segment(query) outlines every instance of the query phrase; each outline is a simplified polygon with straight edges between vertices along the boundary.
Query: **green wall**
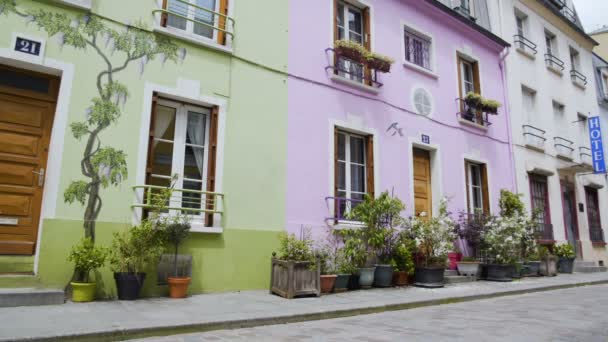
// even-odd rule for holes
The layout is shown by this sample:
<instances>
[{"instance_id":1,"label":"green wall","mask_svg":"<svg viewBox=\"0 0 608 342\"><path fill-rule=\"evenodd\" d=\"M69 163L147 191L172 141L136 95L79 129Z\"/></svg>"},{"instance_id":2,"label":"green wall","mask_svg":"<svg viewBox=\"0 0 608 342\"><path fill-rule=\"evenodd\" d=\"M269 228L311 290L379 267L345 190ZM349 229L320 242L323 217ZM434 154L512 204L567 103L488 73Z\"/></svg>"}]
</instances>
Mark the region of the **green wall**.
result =
<instances>
[{"instance_id":1,"label":"green wall","mask_svg":"<svg viewBox=\"0 0 608 342\"><path fill-rule=\"evenodd\" d=\"M135 185L141 123L147 113L143 113L144 84L148 82L175 88L179 79L200 81L200 95L226 99L227 106L222 175L225 200L224 232L220 234L192 233L182 252L194 255L192 293L246 289L265 288L268 284L269 260L272 251L276 250L278 233L284 229L285 219L287 112L287 87L285 71L287 66L287 48L288 2L283 0L234 1L235 28L234 55L173 38L175 43L188 51L183 63L152 61L145 66L145 71L141 76L136 62L114 78L128 87L130 94L118 122L103 132L100 138L104 145L125 151L129 176L121 185L102 190L103 205L96 230L98 244L110 246L112 232L130 227L133 214L131 208L134 198L131 187ZM76 140L66 128L55 216L43 220L38 272L35 278L25 278L21 281L0 279L0 286L28 286L65 287L73 269L66 259L69 248L83 236L82 219L84 209L80 204L64 204L63 193L71 181L81 179L80 164L85 142ZM75 71L69 102L68 122L81 121L97 92L95 79L104 66L103 61L91 48L81 49L58 45L56 37L50 37L34 23L26 24L24 19L13 14L2 14L0 18L0 48L9 49L13 31L47 39L45 57L74 65ZM142 22L150 30L154 23L151 13L157 1L94 0L92 12L104 18L104 24L118 31L125 30L124 23ZM85 12L73 8L26 0L16 0L20 11L37 8L77 17ZM112 297L115 290L110 270L105 267L99 274L101 296ZM145 295L160 295L165 289L154 285L155 278L151 273L146 283ZM0 260L0 272L5 272L15 259L3 256ZM111 56L112 63L119 63L125 55L117 52Z\"/></svg>"}]
</instances>

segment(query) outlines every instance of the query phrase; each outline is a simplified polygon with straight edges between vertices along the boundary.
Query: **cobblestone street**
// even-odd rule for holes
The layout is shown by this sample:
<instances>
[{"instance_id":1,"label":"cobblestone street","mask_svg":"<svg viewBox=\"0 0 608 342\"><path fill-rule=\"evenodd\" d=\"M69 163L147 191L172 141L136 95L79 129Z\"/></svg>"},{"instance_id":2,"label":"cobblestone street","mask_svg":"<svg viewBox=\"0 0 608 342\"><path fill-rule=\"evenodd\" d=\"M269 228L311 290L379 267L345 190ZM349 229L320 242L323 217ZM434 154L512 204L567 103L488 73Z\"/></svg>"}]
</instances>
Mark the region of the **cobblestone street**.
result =
<instances>
[{"instance_id":1,"label":"cobblestone street","mask_svg":"<svg viewBox=\"0 0 608 342\"><path fill-rule=\"evenodd\" d=\"M235 330L230 330L156 338L151 338L137 341L156 342L234 341L449 341L608 341L608 285L598 285L509 297L430 307L346 318Z\"/></svg>"}]
</instances>

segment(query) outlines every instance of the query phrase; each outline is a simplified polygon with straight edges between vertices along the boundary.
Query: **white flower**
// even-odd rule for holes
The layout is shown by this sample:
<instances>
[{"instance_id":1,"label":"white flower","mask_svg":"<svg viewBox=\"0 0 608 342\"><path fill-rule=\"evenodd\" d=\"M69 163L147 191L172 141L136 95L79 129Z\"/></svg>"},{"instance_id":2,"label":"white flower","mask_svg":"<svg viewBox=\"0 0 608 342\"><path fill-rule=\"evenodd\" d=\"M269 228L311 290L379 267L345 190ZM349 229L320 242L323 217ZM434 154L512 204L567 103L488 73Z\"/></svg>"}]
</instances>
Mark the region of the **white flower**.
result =
<instances>
[{"instance_id":1,"label":"white flower","mask_svg":"<svg viewBox=\"0 0 608 342\"><path fill-rule=\"evenodd\" d=\"M427 213L426 212L422 212L418 215L421 217L426 217L427 215Z\"/></svg>"}]
</instances>

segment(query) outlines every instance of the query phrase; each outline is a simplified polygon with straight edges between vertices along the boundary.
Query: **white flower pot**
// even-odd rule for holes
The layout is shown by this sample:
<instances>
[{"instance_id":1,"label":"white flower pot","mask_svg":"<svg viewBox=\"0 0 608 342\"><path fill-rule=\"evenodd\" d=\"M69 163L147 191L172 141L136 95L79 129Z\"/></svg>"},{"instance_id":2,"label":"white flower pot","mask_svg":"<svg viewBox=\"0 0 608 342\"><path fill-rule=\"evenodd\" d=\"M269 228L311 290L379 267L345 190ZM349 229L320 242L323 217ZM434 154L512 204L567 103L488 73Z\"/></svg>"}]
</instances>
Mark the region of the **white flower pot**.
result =
<instances>
[{"instance_id":1,"label":"white flower pot","mask_svg":"<svg viewBox=\"0 0 608 342\"><path fill-rule=\"evenodd\" d=\"M457 267L459 275L464 276L474 277L476 278L478 274L479 270L479 262L457 262Z\"/></svg>"}]
</instances>

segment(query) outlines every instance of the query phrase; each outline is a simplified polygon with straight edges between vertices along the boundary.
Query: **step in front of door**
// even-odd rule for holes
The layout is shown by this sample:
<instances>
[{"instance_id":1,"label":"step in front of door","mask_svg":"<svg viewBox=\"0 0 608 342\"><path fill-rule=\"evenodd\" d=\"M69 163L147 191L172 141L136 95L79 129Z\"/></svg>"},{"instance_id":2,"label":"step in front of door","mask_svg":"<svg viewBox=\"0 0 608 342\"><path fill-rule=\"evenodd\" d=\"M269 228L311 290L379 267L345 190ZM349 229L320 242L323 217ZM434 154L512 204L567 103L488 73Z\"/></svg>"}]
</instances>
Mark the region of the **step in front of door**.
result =
<instances>
[{"instance_id":1,"label":"step in front of door","mask_svg":"<svg viewBox=\"0 0 608 342\"><path fill-rule=\"evenodd\" d=\"M0 288L0 307L36 306L45 305L52 305L63 304L65 301L65 296L63 290L55 289L45 289L23 288Z\"/></svg>"}]
</instances>

